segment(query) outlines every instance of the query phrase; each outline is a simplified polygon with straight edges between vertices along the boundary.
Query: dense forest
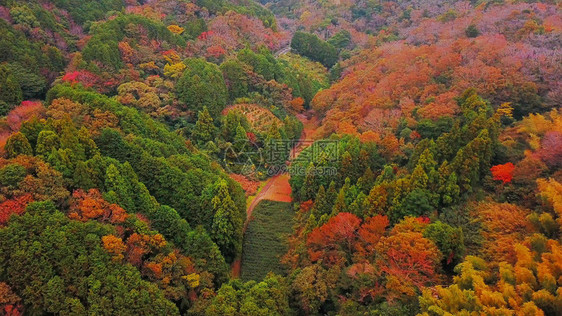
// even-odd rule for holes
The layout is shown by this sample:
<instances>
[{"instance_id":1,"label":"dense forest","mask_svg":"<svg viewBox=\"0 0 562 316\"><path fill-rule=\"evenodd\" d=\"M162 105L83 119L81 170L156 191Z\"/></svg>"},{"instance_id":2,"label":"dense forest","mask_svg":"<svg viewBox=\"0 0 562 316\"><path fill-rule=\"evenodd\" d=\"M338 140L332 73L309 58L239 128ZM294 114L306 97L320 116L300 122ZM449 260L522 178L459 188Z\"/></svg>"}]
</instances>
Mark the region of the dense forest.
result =
<instances>
[{"instance_id":1,"label":"dense forest","mask_svg":"<svg viewBox=\"0 0 562 316\"><path fill-rule=\"evenodd\" d=\"M562 5L559 1L503 0L354 0L0 0L0 315L500 315L562 315Z\"/></svg>"}]
</instances>

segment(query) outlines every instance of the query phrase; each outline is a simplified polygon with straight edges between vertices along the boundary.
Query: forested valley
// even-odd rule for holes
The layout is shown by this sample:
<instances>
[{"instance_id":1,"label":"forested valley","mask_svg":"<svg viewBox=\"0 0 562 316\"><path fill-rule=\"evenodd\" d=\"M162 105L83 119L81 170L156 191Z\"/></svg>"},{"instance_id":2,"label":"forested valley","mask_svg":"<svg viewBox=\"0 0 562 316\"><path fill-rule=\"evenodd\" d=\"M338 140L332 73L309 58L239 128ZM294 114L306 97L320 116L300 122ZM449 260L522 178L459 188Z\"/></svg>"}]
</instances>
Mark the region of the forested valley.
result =
<instances>
[{"instance_id":1,"label":"forested valley","mask_svg":"<svg viewBox=\"0 0 562 316\"><path fill-rule=\"evenodd\" d=\"M185 0L0 0L0 315L186 315L190 316L349 315L562 315L562 2L555 0Z\"/></svg>"}]
</instances>

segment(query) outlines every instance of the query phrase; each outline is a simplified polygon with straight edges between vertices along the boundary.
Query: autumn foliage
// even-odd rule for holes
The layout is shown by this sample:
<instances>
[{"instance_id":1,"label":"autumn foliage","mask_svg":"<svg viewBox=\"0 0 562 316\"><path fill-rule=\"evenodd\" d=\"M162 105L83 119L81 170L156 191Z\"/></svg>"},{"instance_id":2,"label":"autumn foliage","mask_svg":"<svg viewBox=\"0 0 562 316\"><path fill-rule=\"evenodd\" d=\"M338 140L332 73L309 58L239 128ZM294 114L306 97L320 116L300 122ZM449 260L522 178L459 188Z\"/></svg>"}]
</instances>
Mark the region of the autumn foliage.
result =
<instances>
[{"instance_id":1,"label":"autumn foliage","mask_svg":"<svg viewBox=\"0 0 562 316\"><path fill-rule=\"evenodd\" d=\"M42 1L1 1L0 18L0 315L423 315L562 315L562 116L561 7L557 1L297 0L160 0ZM263 182L263 197L276 199L275 207L265 202L249 217L246 198L256 193ZM258 215L268 217L268 225L257 224ZM251 274L250 261L261 274ZM266 242L268 247L252 251Z\"/></svg>"},{"instance_id":2,"label":"autumn foliage","mask_svg":"<svg viewBox=\"0 0 562 316\"><path fill-rule=\"evenodd\" d=\"M123 259L124 258L123 253L125 252L126 248L126 247L121 238L117 237L113 235L102 236L103 248L110 254L112 255L112 259L115 261L119 261Z\"/></svg>"},{"instance_id":3,"label":"autumn foliage","mask_svg":"<svg viewBox=\"0 0 562 316\"><path fill-rule=\"evenodd\" d=\"M492 173L493 179L501 181L505 184L511 182L513 177L513 173L515 169L515 166L510 162L508 163L494 166L490 169Z\"/></svg>"},{"instance_id":4,"label":"autumn foliage","mask_svg":"<svg viewBox=\"0 0 562 316\"><path fill-rule=\"evenodd\" d=\"M242 175L236 174L229 174L229 176L240 184L245 192L246 196L250 196L254 195L257 191L260 184L260 182L250 179Z\"/></svg>"},{"instance_id":5,"label":"autumn foliage","mask_svg":"<svg viewBox=\"0 0 562 316\"><path fill-rule=\"evenodd\" d=\"M324 225L312 231L308 237L307 244L311 261L315 262L322 258L328 264L335 264L343 256L348 253L352 252L354 245L353 245L356 238L357 231L361 222L359 218L349 213L340 213L329 221Z\"/></svg>"},{"instance_id":6,"label":"autumn foliage","mask_svg":"<svg viewBox=\"0 0 562 316\"><path fill-rule=\"evenodd\" d=\"M4 201L5 202L0 203L0 226L5 225L12 214L19 215L23 214L27 205L34 200L30 194L25 195L16 197L12 199Z\"/></svg>"},{"instance_id":7,"label":"autumn foliage","mask_svg":"<svg viewBox=\"0 0 562 316\"><path fill-rule=\"evenodd\" d=\"M82 190L76 190L72 196L73 201L71 205L69 215L68 213L69 218L82 221L95 220L99 220L103 222L109 222L115 224L119 224L124 222L128 216L125 210L116 204L109 203L103 199L101 193L96 189L90 189L87 193Z\"/></svg>"},{"instance_id":8,"label":"autumn foliage","mask_svg":"<svg viewBox=\"0 0 562 316\"><path fill-rule=\"evenodd\" d=\"M374 297L383 293L389 303L406 296L415 296L417 290L439 279L439 265L442 255L434 243L430 240L423 237L422 233L407 225L399 230L393 230L388 234L386 229L389 224L387 217L379 215L367 219L363 222L353 214L347 213L340 213L333 217L325 224L313 230L308 236L306 243L310 260L314 263L329 267L338 266L350 266L350 276L357 279L360 274L368 274L372 278L377 278L380 283L366 293ZM418 221L414 219L412 223Z\"/></svg>"}]
</instances>

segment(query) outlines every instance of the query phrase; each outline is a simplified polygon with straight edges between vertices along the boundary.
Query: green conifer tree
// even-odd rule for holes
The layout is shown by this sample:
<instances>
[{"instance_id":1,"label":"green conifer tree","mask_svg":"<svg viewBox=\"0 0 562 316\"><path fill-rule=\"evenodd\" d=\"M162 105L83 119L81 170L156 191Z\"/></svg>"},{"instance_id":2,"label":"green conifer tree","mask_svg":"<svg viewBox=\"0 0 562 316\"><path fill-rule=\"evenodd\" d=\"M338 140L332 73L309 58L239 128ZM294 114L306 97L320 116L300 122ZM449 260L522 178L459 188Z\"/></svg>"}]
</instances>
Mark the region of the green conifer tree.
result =
<instances>
[{"instance_id":1,"label":"green conifer tree","mask_svg":"<svg viewBox=\"0 0 562 316\"><path fill-rule=\"evenodd\" d=\"M205 144L210 141L211 141L215 138L217 129L211 116L207 108L208 107L204 107L202 111L198 112L198 119L192 134L192 138L194 139L197 144L201 145Z\"/></svg>"},{"instance_id":2,"label":"green conifer tree","mask_svg":"<svg viewBox=\"0 0 562 316\"><path fill-rule=\"evenodd\" d=\"M312 213L317 217L319 217L323 214L327 214L327 213L331 212L330 202L327 200L327 196L326 191L323 185L320 185L320 187L318 191L314 200L314 205L312 209Z\"/></svg>"},{"instance_id":3,"label":"green conifer tree","mask_svg":"<svg viewBox=\"0 0 562 316\"><path fill-rule=\"evenodd\" d=\"M20 155L33 155L33 151L31 146L28 140L24 134L20 132L16 132L7 139L4 149L6 153L8 158L14 158Z\"/></svg>"},{"instance_id":4,"label":"green conifer tree","mask_svg":"<svg viewBox=\"0 0 562 316\"><path fill-rule=\"evenodd\" d=\"M37 155L41 155L46 156L50 154L53 149L57 151L60 147L60 143L59 136L55 132L48 130L44 130L39 133L37 140L37 144L35 152Z\"/></svg>"},{"instance_id":5,"label":"green conifer tree","mask_svg":"<svg viewBox=\"0 0 562 316\"><path fill-rule=\"evenodd\" d=\"M92 180L92 175L93 171L89 168L85 162L79 161L76 165L74 172L73 179L74 187L79 188L84 190L88 190L95 187L94 183Z\"/></svg>"},{"instance_id":6,"label":"green conifer tree","mask_svg":"<svg viewBox=\"0 0 562 316\"><path fill-rule=\"evenodd\" d=\"M316 171L313 163L311 162L310 162L306 170L304 182L302 188L301 186L300 195L300 199L304 201L310 200L313 199L316 193Z\"/></svg>"},{"instance_id":7,"label":"green conifer tree","mask_svg":"<svg viewBox=\"0 0 562 316\"><path fill-rule=\"evenodd\" d=\"M228 186L225 180L219 180L217 187L217 192L211 201L211 205L213 209L214 213L211 229L211 236L218 246L227 261L230 262L240 253L242 240L242 228L243 224L242 219L237 208L228 191Z\"/></svg>"},{"instance_id":8,"label":"green conifer tree","mask_svg":"<svg viewBox=\"0 0 562 316\"><path fill-rule=\"evenodd\" d=\"M345 193L344 189L340 189L333 208L331 214L331 216L335 216L340 213L345 212L347 212L348 208L347 204L345 200Z\"/></svg>"}]
</instances>

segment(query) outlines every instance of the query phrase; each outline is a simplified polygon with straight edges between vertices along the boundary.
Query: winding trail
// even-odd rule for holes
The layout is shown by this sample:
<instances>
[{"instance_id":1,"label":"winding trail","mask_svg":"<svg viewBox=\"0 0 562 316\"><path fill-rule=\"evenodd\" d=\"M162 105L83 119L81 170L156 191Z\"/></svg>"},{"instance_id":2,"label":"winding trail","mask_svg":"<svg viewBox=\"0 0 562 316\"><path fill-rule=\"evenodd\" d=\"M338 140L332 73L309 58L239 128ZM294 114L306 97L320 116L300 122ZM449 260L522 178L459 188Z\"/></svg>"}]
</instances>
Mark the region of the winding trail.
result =
<instances>
[{"instance_id":1,"label":"winding trail","mask_svg":"<svg viewBox=\"0 0 562 316\"><path fill-rule=\"evenodd\" d=\"M290 175L287 173L282 173L269 178L263 188L259 191L250 204L247 209L247 215L242 232L245 233L249 223L252 219L252 214L255 208L261 201L266 200L281 202L292 202L292 190L289 183ZM292 149L290 155L292 159L296 158L309 143L305 140L311 140L318 125L318 121L311 111L309 111L305 114L298 114L297 117L303 124L303 131L299 140L299 144ZM231 269L231 274L232 278L239 278L241 270L241 258L237 258L232 264Z\"/></svg>"},{"instance_id":2,"label":"winding trail","mask_svg":"<svg viewBox=\"0 0 562 316\"><path fill-rule=\"evenodd\" d=\"M292 202L291 189L289 182L290 176L286 173L276 175L270 178L266 184L259 192L255 197L252 202L247 209L247 217L246 221L244 225L244 232L245 232L249 222L251 220L251 216L254 209L262 200L269 200L283 202Z\"/></svg>"},{"instance_id":3,"label":"winding trail","mask_svg":"<svg viewBox=\"0 0 562 316\"><path fill-rule=\"evenodd\" d=\"M292 190L289 183L290 175L287 173L283 173L274 176L270 178L262 189L257 194L247 209L247 218L243 228L245 233L249 221L251 220L251 216L254 209L262 200L268 200L282 202L292 202ZM290 159L294 159L311 143L307 141L312 139L314 132L318 125L318 121L311 111L306 114L298 114L297 118L302 122L304 127L298 145L291 149Z\"/></svg>"}]
</instances>

